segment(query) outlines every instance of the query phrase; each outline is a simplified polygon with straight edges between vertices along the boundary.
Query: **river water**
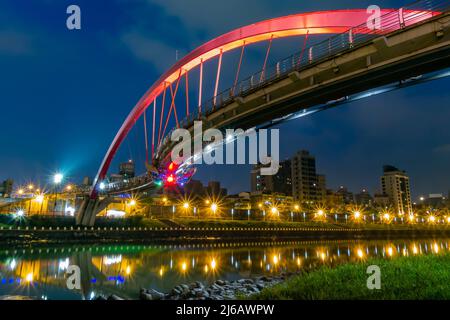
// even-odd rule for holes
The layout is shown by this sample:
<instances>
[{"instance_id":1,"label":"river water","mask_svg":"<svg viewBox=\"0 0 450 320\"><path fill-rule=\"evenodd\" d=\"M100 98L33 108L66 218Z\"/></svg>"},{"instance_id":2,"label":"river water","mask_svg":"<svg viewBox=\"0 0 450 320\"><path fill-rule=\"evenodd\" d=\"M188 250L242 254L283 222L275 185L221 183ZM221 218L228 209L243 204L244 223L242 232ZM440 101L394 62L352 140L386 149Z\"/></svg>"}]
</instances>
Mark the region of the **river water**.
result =
<instances>
[{"instance_id":1,"label":"river water","mask_svg":"<svg viewBox=\"0 0 450 320\"><path fill-rule=\"evenodd\" d=\"M174 245L137 245L127 244L99 245L41 246L18 248L0 248L0 296L9 295L25 296L42 299L91 299L99 294L108 295L113 294L132 299L138 298L140 287L152 288L162 292L168 292L176 285L198 281L209 284L218 279L231 280L256 277L262 275L278 275L283 272L295 272L301 269L314 268L323 264L333 265L376 257L394 259L399 256L438 254L449 251L450 239L436 239L376 241L308 241L264 242L221 243ZM69 290L67 286L67 268L72 265L79 265L81 273L81 290Z\"/></svg>"}]
</instances>

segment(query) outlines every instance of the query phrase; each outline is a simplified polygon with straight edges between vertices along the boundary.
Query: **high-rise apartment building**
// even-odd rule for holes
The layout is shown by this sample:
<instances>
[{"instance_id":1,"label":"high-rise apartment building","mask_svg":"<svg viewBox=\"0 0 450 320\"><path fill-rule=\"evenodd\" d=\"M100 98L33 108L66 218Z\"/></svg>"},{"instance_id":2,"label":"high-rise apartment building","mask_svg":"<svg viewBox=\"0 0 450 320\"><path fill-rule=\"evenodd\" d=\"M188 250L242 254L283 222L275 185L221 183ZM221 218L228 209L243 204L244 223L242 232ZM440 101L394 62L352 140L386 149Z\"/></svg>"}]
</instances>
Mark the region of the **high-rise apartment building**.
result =
<instances>
[{"instance_id":1,"label":"high-rise apartment building","mask_svg":"<svg viewBox=\"0 0 450 320\"><path fill-rule=\"evenodd\" d=\"M297 152L291 160L293 195L295 201L308 202L316 202L321 200L321 197L319 189L318 178L316 171L316 164L315 157L311 155L308 151L302 150Z\"/></svg>"},{"instance_id":2,"label":"high-rise apartment building","mask_svg":"<svg viewBox=\"0 0 450 320\"><path fill-rule=\"evenodd\" d=\"M412 212L411 198L409 177L407 175L405 171L402 171L397 168L392 166L387 165L383 167L383 175L381 179L382 192L389 197L390 204L394 206L395 210L400 214L408 214Z\"/></svg>"}]
</instances>

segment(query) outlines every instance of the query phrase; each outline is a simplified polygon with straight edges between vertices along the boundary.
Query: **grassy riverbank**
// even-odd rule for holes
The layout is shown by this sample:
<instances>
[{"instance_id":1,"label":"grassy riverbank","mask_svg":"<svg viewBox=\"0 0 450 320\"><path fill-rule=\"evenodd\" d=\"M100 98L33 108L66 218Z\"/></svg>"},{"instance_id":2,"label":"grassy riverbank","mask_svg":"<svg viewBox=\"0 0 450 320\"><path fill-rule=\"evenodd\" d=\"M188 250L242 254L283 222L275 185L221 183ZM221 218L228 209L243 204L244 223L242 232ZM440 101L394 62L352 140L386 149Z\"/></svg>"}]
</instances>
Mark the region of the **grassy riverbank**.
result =
<instances>
[{"instance_id":1,"label":"grassy riverbank","mask_svg":"<svg viewBox=\"0 0 450 320\"><path fill-rule=\"evenodd\" d=\"M268 300L331 300L348 299L352 300L359 299L411 300L434 299L450 299L450 254L437 255L402 257L387 260L379 259L371 259L362 263L340 265L334 268L322 267L309 273L292 277L283 283L264 290L252 298ZM381 270L381 290L368 290L367 285L368 274L366 272L368 265L378 265Z\"/></svg>"}]
</instances>

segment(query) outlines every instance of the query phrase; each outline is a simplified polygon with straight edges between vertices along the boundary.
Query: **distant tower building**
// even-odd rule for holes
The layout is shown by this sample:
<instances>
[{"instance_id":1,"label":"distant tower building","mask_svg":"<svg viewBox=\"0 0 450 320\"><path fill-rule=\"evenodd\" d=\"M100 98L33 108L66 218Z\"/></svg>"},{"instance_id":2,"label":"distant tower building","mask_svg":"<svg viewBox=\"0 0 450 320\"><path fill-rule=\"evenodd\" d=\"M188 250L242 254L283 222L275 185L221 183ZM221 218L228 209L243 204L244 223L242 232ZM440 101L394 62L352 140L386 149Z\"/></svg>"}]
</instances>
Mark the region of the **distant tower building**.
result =
<instances>
[{"instance_id":1,"label":"distant tower building","mask_svg":"<svg viewBox=\"0 0 450 320\"><path fill-rule=\"evenodd\" d=\"M281 193L290 196L292 195L292 181L291 160L280 161L278 173L274 175L261 175L261 168L264 168L264 165L259 164L254 166L251 172L251 192Z\"/></svg>"},{"instance_id":2,"label":"distant tower building","mask_svg":"<svg viewBox=\"0 0 450 320\"><path fill-rule=\"evenodd\" d=\"M318 178L316 172L316 165L315 158L306 151L301 149L291 160L292 178L293 194L294 200L298 201L307 202L316 202L320 200L320 197L318 185Z\"/></svg>"},{"instance_id":3,"label":"distant tower building","mask_svg":"<svg viewBox=\"0 0 450 320\"><path fill-rule=\"evenodd\" d=\"M396 212L403 214L408 214L412 212L411 198L409 177L407 176L406 172L400 170L395 167L387 165L383 167L383 175L381 178L382 192L389 197L389 201L395 208Z\"/></svg>"},{"instance_id":4,"label":"distant tower building","mask_svg":"<svg viewBox=\"0 0 450 320\"><path fill-rule=\"evenodd\" d=\"M131 160L127 161L129 162L121 163L119 166L119 173L124 179L133 178L135 175L135 165L133 161Z\"/></svg>"},{"instance_id":5,"label":"distant tower building","mask_svg":"<svg viewBox=\"0 0 450 320\"><path fill-rule=\"evenodd\" d=\"M355 195L355 200L356 204L361 205L371 205L373 201L372 197L366 189L363 189L360 193L356 194Z\"/></svg>"},{"instance_id":6,"label":"distant tower building","mask_svg":"<svg viewBox=\"0 0 450 320\"><path fill-rule=\"evenodd\" d=\"M354 203L354 196L352 192L348 191L347 187L341 186L340 187L336 192L337 194L342 196L343 202L345 204L349 204Z\"/></svg>"},{"instance_id":7,"label":"distant tower building","mask_svg":"<svg viewBox=\"0 0 450 320\"><path fill-rule=\"evenodd\" d=\"M92 182L90 178L86 176L86 177L83 178L82 185L85 186L89 186L93 183Z\"/></svg>"}]
</instances>

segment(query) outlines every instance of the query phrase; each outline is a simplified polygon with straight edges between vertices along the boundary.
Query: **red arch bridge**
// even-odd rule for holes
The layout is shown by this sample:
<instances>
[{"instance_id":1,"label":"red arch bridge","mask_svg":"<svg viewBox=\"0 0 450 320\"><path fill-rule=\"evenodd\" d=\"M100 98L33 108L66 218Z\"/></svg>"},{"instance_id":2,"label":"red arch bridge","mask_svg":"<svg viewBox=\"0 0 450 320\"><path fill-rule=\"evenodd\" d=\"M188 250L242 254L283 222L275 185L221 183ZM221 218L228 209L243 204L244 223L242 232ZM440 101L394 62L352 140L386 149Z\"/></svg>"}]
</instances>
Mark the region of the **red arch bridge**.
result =
<instances>
[{"instance_id":1,"label":"red arch bridge","mask_svg":"<svg viewBox=\"0 0 450 320\"><path fill-rule=\"evenodd\" d=\"M173 144L170 140L172 129L183 128L193 131L194 120L203 120L203 129L214 128L221 130L236 128L246 129L267 127L289 120L312 114L354 100L439 78L449 75L450 55L450 0L422 0L398 9L382 9L379 18L366 9L341 10L294 14L260 22L237 29L216 38L200 46L178 61L154 83L132 109L117 133L102 162L90 192L78 210L77 223L84 225L93 225L96 214L106 207L109 195L120 194L184 183L196 172L190 161L175 167L170 160L170 155ZM118 183L109 183L106 179L109 167L120 146L140 118L143 122L145 141L146 174ZM253 46L265 46L261 69L247 78L244 74L246 56ZM273 64L268 60L278 45L283 45L283 38L297 39L298 47L295 54ZM224 69L233 73L227 90L219 91L223 85ZM234 53L237 58L233 65L226 65L226 56ZM322 37L329 35L326 39L310 45L312 36ZM212 98L204 100L208 86L212 92ZM212 65L213 72L207 77L206 65Z\"/></svg>"}]
</instances>

